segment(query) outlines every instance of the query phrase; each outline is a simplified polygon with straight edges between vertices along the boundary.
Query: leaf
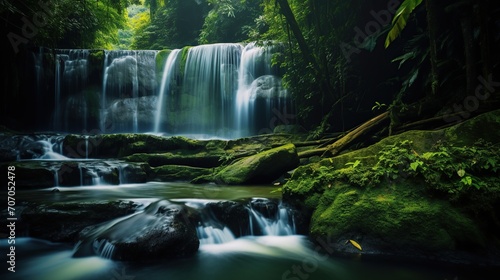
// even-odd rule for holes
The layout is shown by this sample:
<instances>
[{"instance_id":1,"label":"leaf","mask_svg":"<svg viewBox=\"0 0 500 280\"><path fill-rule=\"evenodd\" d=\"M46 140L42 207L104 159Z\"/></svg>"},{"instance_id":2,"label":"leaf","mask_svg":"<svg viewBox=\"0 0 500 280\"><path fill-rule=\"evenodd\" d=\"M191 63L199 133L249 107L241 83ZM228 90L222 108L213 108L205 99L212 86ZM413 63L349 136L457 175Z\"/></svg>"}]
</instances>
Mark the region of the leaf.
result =
<instances>
[{"instance_id":1,"label":"leaf","mask_svg":"<svg viewBox=\"0 0 500 280\"><path fill-rule=\"evenodd\" d=\"M351 165L351 166L354 170L361 162L360 160L356 160L355 162L349 162L344 165Z\"/></svg>"},{"instance_id":2,"label":"leaf","mask_svg":"<svg viewBox=\"0 0 500 280\"><path fill-rule=\"evenodd\" d=\"M362 249L362 247L357 242L353 240L349 240L350 243L355 247L361 251Z\"/></svg>"},{"instance_id":3,"label":"leaf","mask_svg":"<svg viewBox=\"0 0 500 280\"><path fill-rule=\"evenodd\" d=\"M469 176L465 176L467 177L462 178L460 182L464 184L465 185L471 186L472 184L472 178Z\"/></svg>"},{"instance_id":4,"label":"leaf","mask_svg":"<svg viewBox=\"0 0 500 280\"><path fill-rule=\"evenodd\" d=\"M461 169L457 171L457 173L459 177L463 177L465 174L465 170Z\"/></svg>"},{"instance_id":5,"label":"leaf","mask_svg":"<svg viewBox=\"0 0 500 280\"><path fill-rule=\"evenodd\" d=\"M418 160L414 162L413 161L410 165L410 167L413 171L417 171L417 168L424 163L422 161L418 161Z\"/></svg>"},{"instance_id":6,"label":"leaf","mask_svg":"<svg viewBox=\"0 0 500 280\"><path fill-rule=\"evenodd\" d=\"M428 160L436 154L432 152L427 152L423 154L422 157L423 158L427 160Z\"/></svg>"},{"instance_id":7,"label":"leaf","mask_svg":"<svg viewBox=\"0 0 500 280\"><path fill-rule=\"evenodd\" d=\"M393 41L400 35L402 31L405 27L409 18L410 18L411 14L415 8L419 6L422 2L422 0L405 0L398 9L395 14L392 23L392 27L387 35L385 43L385 48L387 48L390 44Z\"/></svg>"}]
</instances>

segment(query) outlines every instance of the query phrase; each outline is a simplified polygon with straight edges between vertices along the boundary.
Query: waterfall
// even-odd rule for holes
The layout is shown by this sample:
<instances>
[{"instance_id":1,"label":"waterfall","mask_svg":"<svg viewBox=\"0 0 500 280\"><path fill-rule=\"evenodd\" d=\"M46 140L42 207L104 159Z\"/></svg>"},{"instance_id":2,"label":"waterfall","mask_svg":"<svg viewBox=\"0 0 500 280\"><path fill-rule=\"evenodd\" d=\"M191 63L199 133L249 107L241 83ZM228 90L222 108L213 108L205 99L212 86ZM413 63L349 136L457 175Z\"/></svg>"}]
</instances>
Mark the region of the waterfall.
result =
<instances>
[{"instance_id":1,"label":"waterfall","mask_svg":"<svg viewBox=\"0 0 500 280\"><path fill-rule=\"evenodd\" d=\"M232 110L234 102L234 95L237 85L237 71L239 67L241 51L243 47L239 44L213 44L209 45L202 45L190 48L187 57L185 68L183 86L183 103L187 105L186 116L186 130L182 133L193 134L203 133L215 136L227 136L226 131L231 130L232 120Z\"/></svg>"},{"instance_id":2,"label":"waterfall","mask_svg":"<svg viewBox=\"0 0 500 280\"><path fill-rule=\"evenodd\" d=\"M75 124L86 129L88 114L87 104L83 92L82 92L87 84L88 74L88 62L89 50L56 50L55 77L55 100L53 118L53 126L56 131L70 131Z\"/></svg>"},{"instance_id":3,"label":"waterfall","mask_svg":"<svg viewBox=\"0 0 500 280\"><path fill-rule=\"evenodd\" d=\"M256 43L251 43L246 45L242 52L240 67L238 73L238 89L236 95L236 106L235 117L237 130L240 134L239 137L248 135L252 132L249 131L254 124L251 120L254 114L254 109L255 95L253 91L255 90L252 86L255 79L262 75L271 75L271 55L269 48L259 47L254 44Z\"/></svg>"},{"instance_id":4,"label":"waterfall","mask_svg":"<svg viewBox=\"0 0 500 280\"><path fill-rule=\"evenodd\" d=\"M157 50L54 50L55 66L51 71L44 71L43 55L43 49L33 55L35 73L33 83L37 85L33 100L49 100L51 106L37 107L41 114L48 112L51 117L49 129L53 131L78 133L99 128L101 133L163 133L171 135L182 135L198 139L216 138L231 139L265 133L272 133L277 125L290 124L289 113L293 113L288 92L282 87L281 76L277 68L271 65L271 56L280 50L276 47L236 43L217 43L171 50L165 61ZM53 87L50 98L35 96L39 92ZM49 79L41 77L52 71L54 76L53 85L46 85ZM40 124L37 129L48 130Z\"/></svg>"},{"instance_id":5,"label":"waterfall","mask_svg":"<svg viewBox=\"0 0 500 280\"><path fill-rule=\"evenodd\" d=\"M155 118L154 130L155 134L160 132L160 128L162 121L163 110L164 104L164 96L168 94L172 81L172 77L174 77L175 72L178 68L176 67L178 59L178 55L181 51L179 49L175 49L169 54L164 67L163 72L160 89L158 94L159 98L158 99L157 110Z\"/></svg>"},{"instance_id":6,"label":"waterfall","mask_svg":"<svg viewBox=\"0 0 500 280\"><path fill-rule=\"evenodd\" d=\"M118 132L146 132L152 127L147 125L154 121L154 109L155 100L150 100L156 91L156 57L157 51L123 51L105 51L102 92L101 105L101 113L100 126L102 131L106 131L111 126Z\"/></svg>"}]
</instances>

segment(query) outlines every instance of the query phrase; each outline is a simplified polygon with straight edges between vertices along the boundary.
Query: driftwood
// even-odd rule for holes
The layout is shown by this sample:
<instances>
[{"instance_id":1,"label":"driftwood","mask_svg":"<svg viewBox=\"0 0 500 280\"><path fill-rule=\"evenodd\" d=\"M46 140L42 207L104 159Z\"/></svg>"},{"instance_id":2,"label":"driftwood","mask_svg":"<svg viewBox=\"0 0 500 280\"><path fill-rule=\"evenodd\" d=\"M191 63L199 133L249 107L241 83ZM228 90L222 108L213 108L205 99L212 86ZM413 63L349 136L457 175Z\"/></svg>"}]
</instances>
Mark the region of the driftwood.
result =
<instances>
[{"instance_id":1,"label":"driftwood","mask_svg":"<svg viewBox=\"0 0 500 280\"><path fill-rule=\"evenodd\" d=\"M328 146L309 150L303 151L298 154L300 158L304 158L319 155L323 157L329 157L337 155L341 151L359 137L376 126L380 123L385 120L389 117L389 112L385 112L369 120L356 128L352 130L344 136L334 142Z\"/></svg>"}]
</instances>

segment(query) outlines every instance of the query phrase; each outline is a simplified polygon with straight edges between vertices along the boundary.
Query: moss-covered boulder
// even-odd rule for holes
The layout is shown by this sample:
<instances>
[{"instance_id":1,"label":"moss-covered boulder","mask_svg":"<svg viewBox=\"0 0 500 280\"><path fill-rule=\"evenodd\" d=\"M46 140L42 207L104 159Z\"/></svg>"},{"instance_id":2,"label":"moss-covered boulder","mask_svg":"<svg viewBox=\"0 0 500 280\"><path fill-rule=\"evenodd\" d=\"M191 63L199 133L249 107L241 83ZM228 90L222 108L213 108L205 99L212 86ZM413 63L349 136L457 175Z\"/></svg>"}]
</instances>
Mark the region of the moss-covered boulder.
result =
<instances>
[{"instance_id":1,"label":"moss-covered boulder","mask_svg":"<svg viewBox=\"0 0 500 280\"><path fill-rule=\"evenodd\" d=\"M299 160L295 146L292 144L288 144L271 149L240 159L233 163L223 168L214 176L214 180L219 183L226 184L238 184L261 183L267 183L271 182L279 177L284 173L297 167L299 163Z\"/></svg>"},{"instance_id":2,"label":"moss-covered boulder","mask_svg":"<svg viewBox=\"0 0 500 280\"><path fill-rule=\"evenodd\" d=\"M159 153L169 151L182 149L187 151L192 150L202 149L206 146L202 142L178 136L172 137L164 137L146 134L137 134L125 133L123 134L109 134L87 135L80 135L72 134L66 136L63 143L64 147L64 154L71 158L119 158L138 153Z\"/></svg>"},{"instance_id":3,"label":"moss-covered boulder","mask_svg":"<svg viewBox=\"0 0 500 280\"><path fill-rule=\"evenodd\" d=\"M428 131L410 131L386 138L368 147L299 167L293 173L290 179L282 188L284 202L288 203L310 215L309 231L312 238L322 245L328 244L327 251L385 255L389 254L412 257L421 257L452 261L485 262L500 261L500 168L500 148L497 143L500 138L500 109L471 119L460 124L440 130ZM348 241L353 240L362 245L362 252Z\"/></svg>"}]
</instances>

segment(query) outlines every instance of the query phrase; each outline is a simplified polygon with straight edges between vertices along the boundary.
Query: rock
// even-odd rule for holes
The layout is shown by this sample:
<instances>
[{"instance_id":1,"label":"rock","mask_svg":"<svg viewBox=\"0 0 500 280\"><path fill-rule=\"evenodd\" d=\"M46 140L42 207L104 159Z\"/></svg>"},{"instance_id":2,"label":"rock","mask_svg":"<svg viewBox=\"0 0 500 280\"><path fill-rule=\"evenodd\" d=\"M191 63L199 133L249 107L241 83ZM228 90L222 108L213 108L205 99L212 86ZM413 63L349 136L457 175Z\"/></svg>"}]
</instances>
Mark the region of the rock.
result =
<instances>
[{"instance_id":1,"label":"rock","mask_svg":"<svg viewBox=\"0 0 500 280\"><path fill-rule=\"evenodd\" d=\"M13 162L0 165L3 170L7 170L7 166L15 166L15 174L16 190L26 189L45 188L54 186L55 180L54 172L51 170L52 168L50 163L46 163L42 165L37 162Z\"/></svg>"},{"instance_id":2,"label":"rock","mask_svg":"<svg viewBox=\"0 0 500 280\"><path fill-rule=\"evenodd\" d=\"M216 218L222 225L227 226L236 237L246 234L249 230L249 216L248 209L242 204L237 202L229 201L222 201L218 202L211 202L207 203L205 210L207 212L206 214L210 215Z\"/></svg>"},{"instance_id":3,"label":"rock","mask_svg":"<svg viewBox=\"0 0 500 280\"><path fill-rule=\"evenodd\" d=\"M214 179L217 183L228 184L240 184L263 183L269 183L278 178L284 173L297 167L299 163L299 160L295 146L292 144L287 144L282 146L271 149L240 159L233 163L225 167L216 174Z\"/></svg>"},{"instance_id":4,"label":"rock","mask_svg":"<svg viewBox=\"0 0 500 280\"><path fill-rule=\"evenodd\" d=\"M29 203L23 210L21 214L21 223L27 226L29 236L44 239L55 242L75 242L79 232L86 227L100 223L133 213L137 209L138 205L132 202L120 201L96 201L94 202L82 202L54 203L50 204L46 203L41 204L37 203Z\"/></svg>"},{"instance_id":5,"label":"rock","mask_svg":"<svg viewBox=\"0 0 500 280\"><path fill-rule=\"evenodd\" d=\"M80 236L81 241L74 253L74 257L86 256L90 254L96 254L116 260L133 261L156 260L162 258L171 258L189 256L197 252L199 245L196 229L193 222L194 218L185 206L174 204L165 200L160 200L149 205L144 211L126 218L109 222L101 226L88 228Z\"/></svg>"}]
</instances>

